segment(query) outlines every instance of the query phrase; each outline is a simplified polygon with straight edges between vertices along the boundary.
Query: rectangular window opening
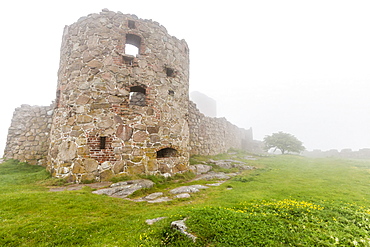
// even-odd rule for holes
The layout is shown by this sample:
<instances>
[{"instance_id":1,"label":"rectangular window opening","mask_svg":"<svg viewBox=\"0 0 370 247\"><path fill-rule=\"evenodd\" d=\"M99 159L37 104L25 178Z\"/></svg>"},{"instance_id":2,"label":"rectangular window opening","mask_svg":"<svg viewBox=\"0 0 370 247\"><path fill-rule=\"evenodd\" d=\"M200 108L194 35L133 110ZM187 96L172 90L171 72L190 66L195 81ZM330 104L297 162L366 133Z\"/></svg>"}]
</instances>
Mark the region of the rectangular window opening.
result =
<instances>
[{"instance_id":1,"label":"rectangular window opening","mask_svg":"<svg viewBox=\"0 0 370 247\"><path fill-rule=\"evenodd\" d=\"M128 27L131 29L135 29L136 28L135 23L134 21L130 20L128 20Z\"/></svg>"},{"instance_id":2,"label":"rectangular window opening","mask_svg":"<svg viewBox=\"0 0 370 247\"><path fill-rule=\"evenodd\" d=\"M106 149L106 137L100 137L100 149Z\"/></svg>"},{"instance_id":3,"label":"rectangular window opening","mask_svg":"<svg viewBox=\"0 0 370 247\"><path fill-rule=\"evenodd\" d=\"M175 72L174 69L170 68L166 68L166 75L169 77L174 77L175 76Z\"/></svg>"}]
</instances>

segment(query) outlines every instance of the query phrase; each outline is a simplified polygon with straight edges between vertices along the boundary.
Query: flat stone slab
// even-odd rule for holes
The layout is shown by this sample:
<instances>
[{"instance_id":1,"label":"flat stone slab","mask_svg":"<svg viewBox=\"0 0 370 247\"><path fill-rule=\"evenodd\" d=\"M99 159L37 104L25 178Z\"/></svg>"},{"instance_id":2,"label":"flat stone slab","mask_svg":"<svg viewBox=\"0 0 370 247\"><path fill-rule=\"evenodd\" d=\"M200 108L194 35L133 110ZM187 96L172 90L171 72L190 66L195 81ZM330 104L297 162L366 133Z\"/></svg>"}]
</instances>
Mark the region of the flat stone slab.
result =
<instances>
[{"instance_id":1,"label":"flat stone slab","mask_svg":"<svg viewBox=\"0 0 370 247\"><path fill-rule=\"evenodd\" d=\"M225 169L237 168L243 170L248 170L255 169L255 167L251 166L247 166L244 162L236 160L228 159L226 160L209 160L209 162L218 166Z\"/></svg>"},{"instance_id":2,"label":"flat stone slab","mask_svg":"<svg viewBox=\"0 0 370 247\"><path fill-rule=\"evenodd\" d=\"M205 189L209 188L209 187L202 185L192 185L188 186L183 186L173 189L169 191L171 194L175 194L188 193L194 193L199 192L200 189Z\"/></svg>"},{"instance_id":3,"label":"flat stone slab","mask_svg":"<svg viewBox=\"0 0 370 247\"><path fill-rule=\"evenodd\" d=\"M233 176L233 174L228 174L221 172L208 172L210 173L200 175L200 176L194 179L195 181L200 180L212 180L216 179L221 180L226 180L230 179L231 176Z\"/></svg>"},{"instance_id":4,"label":"flat stone slab","mask_svg":"<svg viewBox=\"0 0 370 247\"><path fill-rule=\"evenodd\" d=\"M209 172L212 168L212 166L201 164L197 164L195 165L190 165L190 170L196 174L203 174Z\"/></svg>"},{"instance_id":5,"label":"flat stone slab","mask_svg":"<svg viewBox=\"0 0 370 247\"><path fill-rule=\"evenodd\" d=\"M141 189L144 188L149 188L153 186L154 184L155 183L150 180L144 179L141 179L137 180L133 180L122 182L116 183L111 185L110 188L101 189L96 191L93 191L92 193L100 195L104 194L110 196L115 197L124 198L130 195L136 191Z\"/></svg>"},{"instance_id":6,"label":"flat stone slab","mask_svg":"<svg viewBox=\"0 0 370 247\"><path fill-rule=\"evenodd\" d=\"M153 193L148 195L143 198L145 200L153 200L163 195L163 192L155 192L157 193Z\"/></svg>"},{"instance_id":7,"label":"flat stone slab","mask_svg":"<svg viewBox=\"0 0 370 247\"><path fill-rule=\"evenodd\" d=\"M173 197L175 198L179 198L177 199L184 198L190 198L191 197L189 193L180 193L182 194L178 194Z\"/></svg>"},{"instance_id":8,"label":"flat stone slab","mask_svg":"<svg viewBox=\"0 0 370 247\"><path fill-rule=\"evenodd\" d=\"M154 184L155 183L150 180L146 179L139 179L135 180L132 180L120 182L112 184L111 185L110 187L117 187L121 186L128 185L136 184L142 186L144 188L149 188L153 187Z\"/></svg>"},{"instance_id":9,"label":"flat stone slab","mask_svg":"<svg viewBox=\"0 0 370 247\"><path fill-rule=\"evenodd\" d=\"M209 184L205 184L208 186L215 186L215 187L219 186L225 182L226 181L221 181L221 182Z\"/></svg>"},{"instance_id":10,"label":"flat stone slab","mask_svg":"<svg viewBox=\"0 0 370 247\"><path fill-rule=\"evenodd\" d=\"M150 203L158 203L172 201L170 200L173 200L168 197L161 197L154 200L150 200L146 202Z\"/></svg>"},{"instance_id":11,"label":"flat stone slab","mask_svg":"<svg viewBox=\"0 0 370 247\"><path fill-rule=\"evenodd\" d=\"M67 186L59 187L55 187L49 188L50 193L51 192L68 191L80 190L84 187L89 187L93 189L98 189L106 187L112 184L111 182L100 182L100 183L82 184L72 184Z\"/></svg>"},{"instance_id":12,"label":"flat stone slab","mask_svg":"<svg viewBox=\"0 0 370 247\"><path fill-rule=\"evenodd\" d=\"M258 160L258 159L252 156L247 156L242 159L249 160Z\"/></svg>"}]
</instances>

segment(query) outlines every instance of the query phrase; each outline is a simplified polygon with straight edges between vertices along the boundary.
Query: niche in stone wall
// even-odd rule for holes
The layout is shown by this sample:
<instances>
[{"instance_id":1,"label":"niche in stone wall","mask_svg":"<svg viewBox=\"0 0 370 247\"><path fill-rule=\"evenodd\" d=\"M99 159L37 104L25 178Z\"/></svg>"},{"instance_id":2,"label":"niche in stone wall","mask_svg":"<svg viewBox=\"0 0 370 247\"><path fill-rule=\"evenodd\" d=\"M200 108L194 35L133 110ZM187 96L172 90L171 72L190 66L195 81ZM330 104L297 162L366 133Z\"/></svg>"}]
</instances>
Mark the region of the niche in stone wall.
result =
<instances>
[{"instance_id":1,"label":"niche in stone wall","mask_svg":"<svg viewBox=\"0 0 370 247\"><path fill-rule=\"evenodd\" d=\"M101 136L100 139L100 144L99 142L100 145L100 149L106 149L106 137L105 136Z\"/></svg>"},{"instance_id":2,"label":"niche in stone wall","mask_svg":"<svg viewBox=\"0 0 370 247\"><path fill-rule=\"evenodd\" d=\"M125 54L135 56L137 56L139 53L140 55L141 37L138 36L133 34L126 34L125 50Z\"/></svg>"},{"instance_id":3,"label":"niche in stone wall","mask_svg":"<svg viewBox=\"0 0 370 247\"><path fill-rule=\"evenodd\" d=\"M61 94L61 90L57 90L56 95L55 107L58 108L60 107L60 100Z\"/></svg>"},{"instance_id":4,"label":"niche in stone wall","mask_svg":"<svg viewBox=\"0 0 370 247\"><path fill-rule=\"evenodd\" d=\"M157 158L164 158L177 157L178 155L178 151L176 149L170 148L164 148L157 151Z\"/></svg>"},{"instance_id":5,"label":"niche in stone wall","mask_svg":"<svg viewBox=\"0 0 370 247\"><path fill-rule=\"evenodd\" d=\"M130 91L129 98L130 105L146 106L146 89L142 87L138 86L132 86L134 87L130 87Z\"/></svg>"},{"instance_id":6,"label":"niche in stone wall","mask_svg":"<svg viewBox=\"0 0 370 247\"><path fill-rule=\"evenodd\" d=\"M176 74L174 69L172 68L166 67L165 69L167 77L175 77Z\"/></svg>"},{"instance_id":7,"label":"niche in stone wall","mask_svg":"<svg viewBox=\"0 0 370 247\"><path fill-rule=\"evenodd\" d=\"M112 146L113 138L109 136L101 136L98 134L91 134L93 135L88 134L87 144L89 148L90 159L91 158L96 160L100 163L102 163L106 161L116 161L116 159L114 151L114 147Z\"/></svg>"},{"instance_id":8,"label":"niche in stone wall","mask_svg":"<svg viewBox=\"0 0 370 247\"><path fill-rule=\"evenodd\" d=\"M135 29L136 27L135 21L131 20L128 20L128 28L131 29Z\"/></svg>"}]
</instances>

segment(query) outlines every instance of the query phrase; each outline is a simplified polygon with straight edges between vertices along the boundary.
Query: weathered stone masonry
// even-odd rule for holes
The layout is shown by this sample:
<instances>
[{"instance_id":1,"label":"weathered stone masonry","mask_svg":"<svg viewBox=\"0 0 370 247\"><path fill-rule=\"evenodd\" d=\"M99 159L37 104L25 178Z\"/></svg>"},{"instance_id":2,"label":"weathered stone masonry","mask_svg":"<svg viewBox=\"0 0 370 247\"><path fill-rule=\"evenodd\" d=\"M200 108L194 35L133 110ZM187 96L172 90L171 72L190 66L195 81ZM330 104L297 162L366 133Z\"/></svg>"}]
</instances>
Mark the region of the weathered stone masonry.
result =
<instances>
[{"instance_id":1,"label":"weathered stone masonry","mask_svg":"<svg viewBox=\"0 0 370 247\"><path fill-rule=\"evenodd\" d=\"M206 117L197 110L195 104L189 102L189 50L186 42L169 35L164 27L153 21L139 19L135 16L103 10L100 14L92 14L65 28L63 36L56 97L54 107L37 107L23 106L15 111L9 131L5 157L47 165L53 176L67 178L72 181L93 180L104 180L116 175L141 173L169 175L188 170L188 162L190 154L215 154L227 151L230 147L246 148L252 140L251 131L240 129L224 119L210 118ZM137 48L137 55L127 54L129 45ZM32 117L28 114L26 108L32 108ZM38 124L30 125L25 122L34 122Z\"/></svg>"},{"instance_id":2,"label":"weathered stone masonry","mask_svg":"<svg viewBox=\"0 0 370 247\"><path fill-rule=\"evenodd\" d=\"M253 138L251 129L246 130L233 125L224 118L215 118L206 116L199 111L194 103L190 101L189 104L189 119L190 141L190 155L213 155L226 152L228 149L233 148L247 150L252 150L253 148L252 142Z\"/></svg>"},{"instance_id":3,"label":"weathered stone masonry","mask_svg":"<svg viewBox=\"0 0 370 247\"><path fill-rule=\"evenodd\" d=\"M6 147L4 153L5 158L11 158L29 162L31 164L46 165L45 157L47 156L50 141L49 140L52 118L53 106L35 106L23 105L20 107L15 109L11 125L9 129Z\"/></svg>"}]
</instances>

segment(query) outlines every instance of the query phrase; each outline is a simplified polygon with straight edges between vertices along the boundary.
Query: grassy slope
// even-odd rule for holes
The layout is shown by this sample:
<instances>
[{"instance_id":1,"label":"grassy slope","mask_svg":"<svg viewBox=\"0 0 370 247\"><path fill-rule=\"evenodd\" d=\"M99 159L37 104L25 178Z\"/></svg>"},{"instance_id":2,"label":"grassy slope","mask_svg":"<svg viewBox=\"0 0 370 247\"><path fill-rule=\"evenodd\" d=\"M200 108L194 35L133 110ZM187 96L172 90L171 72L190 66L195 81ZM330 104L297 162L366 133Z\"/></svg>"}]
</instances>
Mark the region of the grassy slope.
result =
<instances>
[{"instance_id":1,"label":"grassy slope","mask_svg":"<svg viewBox=\"0 0 370 247\"><path fill-rule=\"evenodd\" d=\"M360 161L325 159L308 159L303 157L281 156L277 156L265 160L259 163L261 168L251 174L244 177L246 182L244 187L236 181L229 183L235 188L231 193L235 195L235 203L241 200L266 199L282 199L292 197L297 199L310 200L342 200L348 202L356 202L366 206L370 200L369 181L370 175L369 170L370 166L370 162ZM229 195L224 196L229 199Z\"/></svg>"},{"instance_id":2,"label":"grassy slope","mask_svg":"<svg viewBox=\"0 0 370 247\"><path fill-rule=\"evenodd\" d=\"M319 246L349 245L357 243L361 246L370 246L369 240L365 237L370 228L368 220L370 211L368 207L370 198L370 161L360 161L324 159L310 159L292 156L277 156L246 162L260 168L254 171L248 171L219 187L212 188L193 195L191 200L186 199L160 204L134 203L126 200L91 194L89 189L67 192L49 192L39 181L49 180L48 174L40 167L10 162L0 165L0 246L154 246L166 245L179 246L298 246L312 246L319 242ZM184 237L169 229L169 223L173 220L181 219L188 216L189 230L198 236L198 241L194 244ZM160 217L167 216L168 218L151 226L145 225L145 219ZM311 204L322 205L326 209L308 211Z\"/></svg>"}]
</instances>

